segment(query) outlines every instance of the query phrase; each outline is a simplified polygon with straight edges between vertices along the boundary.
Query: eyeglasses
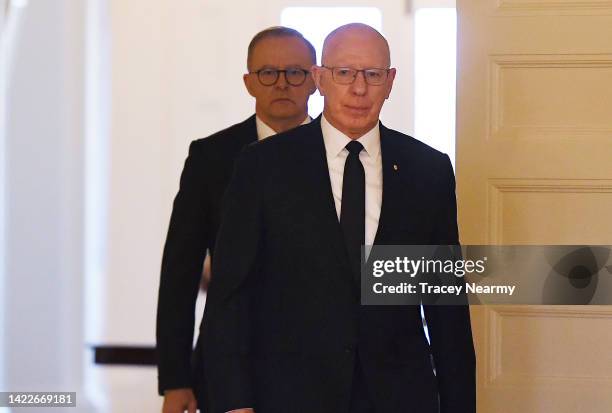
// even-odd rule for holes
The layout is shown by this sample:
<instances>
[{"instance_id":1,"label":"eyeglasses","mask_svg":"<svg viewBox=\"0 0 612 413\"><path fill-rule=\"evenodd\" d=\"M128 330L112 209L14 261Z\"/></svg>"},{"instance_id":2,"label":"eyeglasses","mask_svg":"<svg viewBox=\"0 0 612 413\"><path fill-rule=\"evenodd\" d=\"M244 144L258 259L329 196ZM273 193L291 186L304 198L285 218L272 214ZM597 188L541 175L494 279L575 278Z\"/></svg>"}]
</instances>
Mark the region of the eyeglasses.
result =
<instances>
[{"instance_id":1,"label":"eyeglasses","mask_svg":"<svg viewBox=\"0 0 612 413\"><path fill-rule=\"evenodd\" d=\"M346 85L352 84L355 80L359 72L363 72L364 79L367 84L375 86L382 85L387 79L390 69L375 68L361 69L361 70L345 67L335 67L321 66L324 68L331 70L333 79L336 83Z\"/></svg>"},{"instance_id":2,"label":"eyeglasses","mask_svg":"<svg viewBox=\"0 0 612 413\"><path fill-rule=\"evenodd\" d=\"M265 86L273 86L278 80L280 73L283 73L288 84L294 86L299 86L303 84L309 71L299 68L289 68L284 70L268 68L264 68L257 71L249 72L251 74L257 74L260 83Z\"/></svg>"}]
</instances>

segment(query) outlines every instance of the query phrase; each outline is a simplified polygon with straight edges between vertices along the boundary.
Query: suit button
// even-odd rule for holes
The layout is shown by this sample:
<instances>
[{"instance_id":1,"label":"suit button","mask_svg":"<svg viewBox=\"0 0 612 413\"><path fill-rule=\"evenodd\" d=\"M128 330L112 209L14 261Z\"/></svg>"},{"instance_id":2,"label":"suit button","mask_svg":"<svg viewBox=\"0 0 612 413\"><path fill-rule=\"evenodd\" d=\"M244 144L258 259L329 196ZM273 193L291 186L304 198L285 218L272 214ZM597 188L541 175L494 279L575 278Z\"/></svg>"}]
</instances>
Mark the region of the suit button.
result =
<instances>
[{"instance_id":1,"label":"suit button","mask_svg":"<svg viewBox=\"0 0 612 413\"><path fill-rule=\"evenodd\" d=\"M346 346L344 351L348 354L349 353L355 352L354 351L354 346Z\"/></svg>"}]
</instances>

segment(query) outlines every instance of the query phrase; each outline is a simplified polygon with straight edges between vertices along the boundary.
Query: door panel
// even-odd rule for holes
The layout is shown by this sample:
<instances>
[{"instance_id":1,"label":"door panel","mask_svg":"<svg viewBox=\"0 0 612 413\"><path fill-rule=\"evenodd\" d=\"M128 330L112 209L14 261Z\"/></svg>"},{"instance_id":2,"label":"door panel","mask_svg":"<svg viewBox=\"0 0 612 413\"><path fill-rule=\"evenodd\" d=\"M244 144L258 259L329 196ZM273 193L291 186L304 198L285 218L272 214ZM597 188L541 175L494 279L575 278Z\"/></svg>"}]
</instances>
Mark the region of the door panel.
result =
<instances>
[{"instance_id":1,"label":"door panel","mask_svg":"<svg viewBox=\"0 0 612 413\"><path fill-rule=\"evenodd\" d=\"M612 41L612 1L458 0L457 139L457 187L462 244L529 244L538 245L575 244L612 244L612 161ZM612 359L609 350L612 340L612 308L593 306L475 306L471 308L478 367L478 412L605 412L612 406Z\"/></svg>"}]
</instances>

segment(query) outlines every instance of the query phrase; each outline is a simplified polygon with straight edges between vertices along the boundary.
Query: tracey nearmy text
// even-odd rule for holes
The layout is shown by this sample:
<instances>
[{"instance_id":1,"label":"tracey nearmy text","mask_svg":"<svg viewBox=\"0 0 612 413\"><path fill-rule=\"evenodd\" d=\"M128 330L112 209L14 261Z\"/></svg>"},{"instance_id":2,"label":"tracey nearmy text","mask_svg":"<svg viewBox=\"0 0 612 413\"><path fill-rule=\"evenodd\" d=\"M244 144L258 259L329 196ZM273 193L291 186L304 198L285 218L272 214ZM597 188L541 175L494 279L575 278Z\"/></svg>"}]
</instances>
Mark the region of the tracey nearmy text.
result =
<instances>
[{"instance_id":1,"label":"tracey nearmy text","mask_svg":"<svg viewBox=\"0 0 612 413\"><path fill-rule=\"evenodd\" d=\"M375 294L414 294L418 293L423 294L449 294L460 295L463 291L463 286L430 285L427 283L419 283L420 289L415 285L408 283L401 283L397 285L385 285L382 283L373 283L373 290ZM513 295L516 286L500 285L479 285L475 283L465 283L465 293L486 294L500 294Z\"/></svg>"}]
</instances>

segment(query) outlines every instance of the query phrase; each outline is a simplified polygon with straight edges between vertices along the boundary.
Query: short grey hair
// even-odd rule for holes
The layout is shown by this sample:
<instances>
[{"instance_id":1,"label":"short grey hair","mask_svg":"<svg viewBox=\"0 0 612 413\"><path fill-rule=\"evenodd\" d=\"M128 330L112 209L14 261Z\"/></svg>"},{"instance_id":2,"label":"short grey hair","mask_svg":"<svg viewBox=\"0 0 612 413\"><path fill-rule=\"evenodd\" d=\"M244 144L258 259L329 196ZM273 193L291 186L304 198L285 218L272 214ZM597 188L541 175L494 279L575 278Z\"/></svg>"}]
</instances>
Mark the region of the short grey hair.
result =
<instances>
[{"instance_id":1,"label":"short grey hair","mask_svg":"<svg viewBox=\"0 0 612 413\"><path fill-rule=\"evenodd\" d=\"M316 64L316 51L313 45L297 30L283 26L274 26L263 30L256 34L249 43L247 58L247 67L250 71L252 56L255 48L258 43L267 38L276 37L274 38L283 37L295 37L302 41L308 50L313 64Z\"/></svg>"}]
</instances>

